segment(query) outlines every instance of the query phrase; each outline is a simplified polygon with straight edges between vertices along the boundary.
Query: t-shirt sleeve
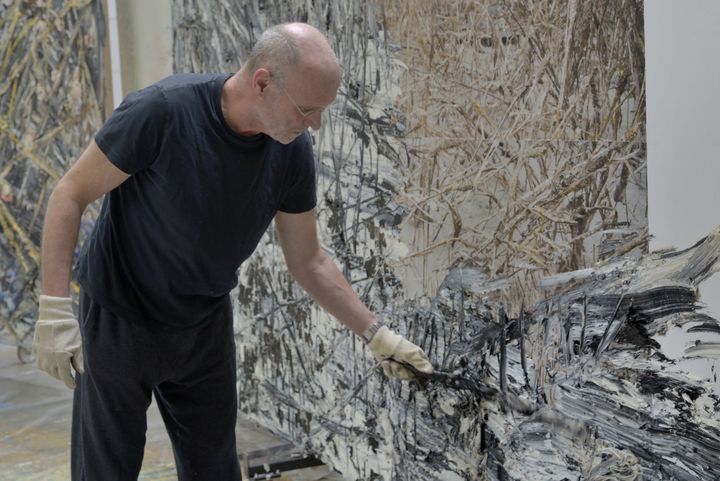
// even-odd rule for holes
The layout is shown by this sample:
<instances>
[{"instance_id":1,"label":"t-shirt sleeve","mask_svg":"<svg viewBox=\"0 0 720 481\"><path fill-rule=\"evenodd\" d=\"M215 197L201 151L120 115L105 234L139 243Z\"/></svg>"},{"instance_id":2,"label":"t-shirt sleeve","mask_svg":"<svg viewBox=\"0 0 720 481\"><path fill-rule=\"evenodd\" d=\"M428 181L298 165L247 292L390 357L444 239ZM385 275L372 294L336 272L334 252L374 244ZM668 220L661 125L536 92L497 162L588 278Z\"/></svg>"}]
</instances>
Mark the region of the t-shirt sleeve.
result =
<instances>
[{"instance_id":1,"label":"t-shirt sleeve","mask_svg":"<svg viewBox=\"0 0 720 481\"><path fill-rule=\"evenodd\" d=\"M112 114L95 136L95 142L112 163L127 174L133 174L151 165L157 156L162 142L167 113L167 103L163 92L158 86L152 86L129 94Z\"/></svg>"},{"instance_id":2,"label":"t-shirt sleeve","mask_svg":"<svg viewBox=\"0 0 720 481\"><path fill-rule=\"evenodd\" d=\"M310 210L316 206L316 187L315 160L309 133L305 133L294 141L290 150L289 170L285 185L286 189L282 201L279 205L279 210L288 213L301 213Z\"/></svg>"}]
</instances>

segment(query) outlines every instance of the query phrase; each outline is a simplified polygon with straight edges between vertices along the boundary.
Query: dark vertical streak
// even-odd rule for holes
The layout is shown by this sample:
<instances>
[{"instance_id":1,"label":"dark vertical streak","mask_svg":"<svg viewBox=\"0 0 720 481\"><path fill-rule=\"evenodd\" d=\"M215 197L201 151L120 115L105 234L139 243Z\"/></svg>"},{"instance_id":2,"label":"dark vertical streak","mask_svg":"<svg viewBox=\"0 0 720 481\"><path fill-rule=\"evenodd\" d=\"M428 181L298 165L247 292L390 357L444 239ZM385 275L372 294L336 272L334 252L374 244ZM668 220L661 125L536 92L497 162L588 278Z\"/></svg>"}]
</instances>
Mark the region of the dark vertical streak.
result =
<instances>
[{"instance_id":1,"label":"dark vertical streak","mask_svg":"<svg viewBox=\"0 0 720 481\"><path fill-rule=\"evenodd\" d=\"M609 333L612 326L617 316L620 307L625 297L625 293L622 293L619 298L615 308L601 339L596 350L595 355L596 360L601 355L606 346L609 341ZM631 304L632 306L632 299Z\"/></svg>"},{"instance_id":2,"label":"dark vertical streak","mask_svg":"<svg viewBox=\"0 0 720 481\"><path fill-rule=\"evenodd\" d=\"M525 322L524 320L525 316L525 312L524 305L521 305L520 311L518 316L519 330L519 337L520 355L521 365L523 372L525 385L528 389L530 385L528 374L526 354L525 349Z\"/></svg>"},{"instance_id":3,"label":"dark vertical streak","mask_svg":"<svg viewBox=\"0 0 720 481\"><path fill-rule=\"evenodd\" d=\"M571 366L573 352L570 333L572 325L572 321L568 311L563 321L562 313L561 311L560 315L562 334L562 339L563 343L562 346L567 367Z\"/></svg>"},{"instance_id":4,"label":"dark vertical streak","mask_svg":"<svg viewBox=\"0 0 720 481\"><path fill-rule=\"evenodd\" d=\"M507 354L506 341L507 335L506 331L507 327L507 317L505 309L502 305L499 309L499 317L501 328L501 332L499 342L500 346L500 384L501 392L505 393L507 390Z\"/></svg>"},{"instance_id":5,"label":"dark vertical streak","mask_svg":"<svg viewBox=\"0 0 720 481\"><path fill-rule=\"evenodd\" d=\"M588 303L587 299L587 295L583 295L582 320L582 326L580 335L579 346L580 346L578 355L583 355L585 351L585 336L587 321L587 307Z\"/></svg>"}]
</instances>

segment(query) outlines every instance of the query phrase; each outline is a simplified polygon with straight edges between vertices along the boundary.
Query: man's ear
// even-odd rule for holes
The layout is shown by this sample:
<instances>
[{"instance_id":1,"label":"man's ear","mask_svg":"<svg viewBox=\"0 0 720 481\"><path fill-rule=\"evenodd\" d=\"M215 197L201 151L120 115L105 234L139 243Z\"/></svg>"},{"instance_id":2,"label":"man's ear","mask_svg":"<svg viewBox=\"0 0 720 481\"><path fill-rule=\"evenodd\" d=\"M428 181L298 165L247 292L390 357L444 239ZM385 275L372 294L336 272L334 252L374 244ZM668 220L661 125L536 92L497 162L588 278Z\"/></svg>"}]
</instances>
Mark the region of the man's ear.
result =
<instances>
[{"instance_id":1,"label":"man's ear","mask_svg":"<svg viewBox=\"0 0 720 481\"><path fill-rule=\"evenodd\" d=\"M270 83L271 76L269 70L262 68L258 68L254 73L252 78L253 80L253 87L257 89L261 94Z\"/></svg>"}]
</instances>

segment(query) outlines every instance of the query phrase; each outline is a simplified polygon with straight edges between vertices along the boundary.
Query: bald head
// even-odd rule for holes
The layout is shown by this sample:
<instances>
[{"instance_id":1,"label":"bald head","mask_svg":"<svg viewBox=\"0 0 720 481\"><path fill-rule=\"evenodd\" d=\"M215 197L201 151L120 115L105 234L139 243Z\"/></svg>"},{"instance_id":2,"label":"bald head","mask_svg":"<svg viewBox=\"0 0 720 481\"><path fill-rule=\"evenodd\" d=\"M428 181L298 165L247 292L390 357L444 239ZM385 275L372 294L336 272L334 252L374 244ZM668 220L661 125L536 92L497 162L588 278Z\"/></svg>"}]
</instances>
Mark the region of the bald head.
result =
<instances>
[{"instance_id":1,"label":"bald head","mask_svg":"<svg viewBox=\"0 0 720 481\"><path fill-rule=\"evenodd\" d=\"M308 73L339 78L340 72L338 61L325 36L316 28L304 23L286 23L271 27L264 31L253 48L246 62L246 71L250 76L257 68L266 68L271 72L276 81L284 86L288 73L292 70Z\"/></svg>"},{"instance_id":2,"label":"bald head","mask_svg":"<svg viewBox=\"0 0 720 481\"><path fill-rule=\"evenodd\" d=\"M322 114L335 99L341 82L341 70L336 57L325 36L315 28L305 23L286 23L269 28L260 37L241 69L223 85L223 115L233 130L242 133L264 133L282 143L289 143L307 128L319 129L322 122Z\"/></svg>"}]
</instances>

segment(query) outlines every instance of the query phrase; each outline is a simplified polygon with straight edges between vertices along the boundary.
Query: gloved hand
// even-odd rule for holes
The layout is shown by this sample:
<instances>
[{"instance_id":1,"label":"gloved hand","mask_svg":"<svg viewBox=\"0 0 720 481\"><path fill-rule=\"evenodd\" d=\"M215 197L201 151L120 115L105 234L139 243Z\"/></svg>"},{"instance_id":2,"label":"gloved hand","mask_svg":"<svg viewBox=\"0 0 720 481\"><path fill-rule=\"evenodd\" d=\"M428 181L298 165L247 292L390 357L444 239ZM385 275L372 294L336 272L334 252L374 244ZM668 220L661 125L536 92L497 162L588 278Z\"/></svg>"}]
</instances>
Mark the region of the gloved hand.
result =
<instances>
[{"instance_id":1,"label":"gloved hand","mask_svg":"<svg viewBox=\"0 0 720 481\"><path fill-rule=\"evenodd\" d=\"M418 346L414 344L385 326L381 326L377 331L369 342L368 347L376 359L381 362L381 365L386 376L390 378L396 378L408 380L415 378L414 374L398 362L404 362L410 364L421 372L433 373L433 368L423 350Z\"/></svg>"},{"instance_id":2,"label":"gloved hand","mask_svg":"<svg viewBox=\"0 0 720 481\"><path fill-rule=\"evenodd\" d=\"M82 341L78 323L72 310L72 298L39 295L39 316L35 326L33 342L33 351L37 360L38 367L52 376L64 382L70 390L75 388L75 381L71 372L71 366L79 373L84 373L82 346Z\"/></svg>"}]
</instances>

